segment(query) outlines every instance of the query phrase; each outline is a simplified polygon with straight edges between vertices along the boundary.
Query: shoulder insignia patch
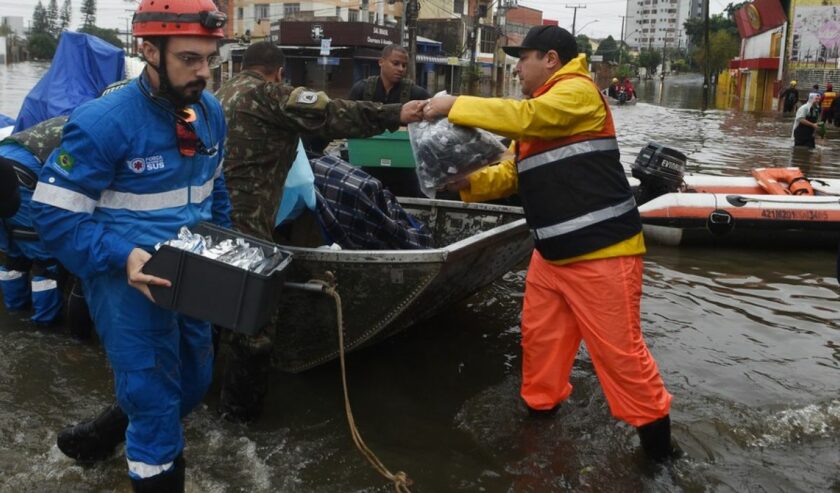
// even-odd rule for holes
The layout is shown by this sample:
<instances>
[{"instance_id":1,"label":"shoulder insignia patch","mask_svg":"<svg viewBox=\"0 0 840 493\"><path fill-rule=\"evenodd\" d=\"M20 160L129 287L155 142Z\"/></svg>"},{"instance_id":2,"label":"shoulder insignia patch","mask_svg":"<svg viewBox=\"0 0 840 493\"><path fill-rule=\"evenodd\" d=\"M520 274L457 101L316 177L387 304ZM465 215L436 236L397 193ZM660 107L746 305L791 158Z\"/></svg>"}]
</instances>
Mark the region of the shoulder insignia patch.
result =
<instances>
[{"instance_id":1,"label":"shoulder insignia patch","mask_svg":"<svg viewBox=\"0 0 840 493\"><path fill-rule=\"evenodd\" d=\"M288 109L308 112L312 111L319 112L324 111L331 99L322 91L315 91L302 87L296 87L290 94L286 104Z\"/></svg>"},{"instance_id":2,"label":"shoulder insignia patch","mask_svg":"<svg viewBox=\"0 0 840 493\"><path fill-rule=\"evenodd\" d=\"M296 102L303 104L314 104L318 99L318 94L312 91L308 91L304 90L299 93Z\"/></svg>"}]
</instances>

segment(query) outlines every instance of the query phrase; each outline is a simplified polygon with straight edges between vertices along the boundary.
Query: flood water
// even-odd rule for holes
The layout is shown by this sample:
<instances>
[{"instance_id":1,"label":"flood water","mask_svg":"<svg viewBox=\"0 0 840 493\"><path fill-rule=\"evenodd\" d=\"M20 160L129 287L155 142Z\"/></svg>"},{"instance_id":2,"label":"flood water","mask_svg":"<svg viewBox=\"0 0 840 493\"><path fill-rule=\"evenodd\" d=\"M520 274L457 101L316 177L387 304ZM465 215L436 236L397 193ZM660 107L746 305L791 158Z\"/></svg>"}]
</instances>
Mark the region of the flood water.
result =
<instances>
[{"instance_id":1,"label":"flood water","mask_svg":"<svg viewBox=\"0 0 840 493\"><path fill-rule=\"evenodd\" d=\"M687 455L668 468L650 468L640 458L635 430L612 419L585 349L580 352L572 378L575 391L554 420L528 420L518 400L520 357L519 316L525 272L524 265L475 296L377 346L350 355L347 366L353 412L364 439L390 469L406 471L416 492L699 491L840 491L840 309L834 251L651 247L646 257L642 319L645 337L673 397L674 436ZM347 430L338 364L329 364L297 376L276 372L263 419L246 427L219 420L215 412L218 390L215 386L204 403L186 422L187 490L199 492L384 492L393 490L358 454ZM130 491L123 455L87 469L64 457L54 445L57 430L96 412L113 399L112 382L103 352L95 342L79 343L59 328L39 329L26 322L26 315L0 312L0 492ZM641 147L653 140L687 152L691 171L739 176L755 166L796 164L814 176L840 177L840 132L832 131L816 150L793 154L790 145L791 117L715 110L701 112L698 78L666 79L663 93L657 83L638 84L642 103L614 109L623 162L629 167ZM25 64L11 69L0 66L1 112L14 116L27 83L20 79L38 71Z\"/></svg>"}]
</instances>

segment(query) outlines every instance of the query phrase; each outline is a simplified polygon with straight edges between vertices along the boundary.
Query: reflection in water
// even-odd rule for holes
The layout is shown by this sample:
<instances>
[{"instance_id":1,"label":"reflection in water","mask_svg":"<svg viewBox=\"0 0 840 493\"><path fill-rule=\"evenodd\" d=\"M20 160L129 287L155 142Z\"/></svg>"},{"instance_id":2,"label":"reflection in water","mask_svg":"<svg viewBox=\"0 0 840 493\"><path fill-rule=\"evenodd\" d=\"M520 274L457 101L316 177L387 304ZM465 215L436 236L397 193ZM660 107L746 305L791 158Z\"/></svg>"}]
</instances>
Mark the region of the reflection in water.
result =
<instances>
[{"instance_id":1,"label":"reflection in water","mask_svg":"<svg viewBox=\"0 0 840 493\"><path fill-rule=\"evenodd\" d=\"M27 62L23 63L15 63L6 65L0 64L0 109L0 113L11 117L16 118L20 109L21 103L26 95L46 71L49 67L49 62Z\"/></svg>"},{"instance_id":2,"label":"reflection in water","mask_svg":"<svg viewBox=\"0 0 840 493\"><path fill-rule=\"evenodd\" d=\"M688 457L667 468L649 468L640 460L635 430L612 419L584 347L572 375L574 392L553 421L528 420L517 396L520 379L519 316L525 272L524 266L442 315L348 358L350 395L356 420L367 443L392 470L405 470L414 481L414 492L695 491L827 491L840 489L840 304L832 252L651 247L646 257L642 319L645 336L673 396L674 433ZM185 424L188 491L214 492L235 491L274 492L392 491L356 452L347 430L336 363L298 375L274 374L264 416L252 426L231 425L215 416L217 387ZM25 321L26 315L0 313L0 491L129 491L123 455L86 469L65 458L54 446L57 429L95 413L113 398L110 370L98 345L75 342L60 328L36 328ZM718 110L700 111L701 90L696 76L639 83L640 104L613 108L624 164L629 168L639 150L652 140L687 152L692 172L742 176L753 166L797 164L811 174L835 177L840 133L834 129L815 151L792 151L790 139L791 116ZM11 86L20 96L44 66L0 66L1 112L14 115L19 105L6 96Z\"/></svg>"}]
</instances>

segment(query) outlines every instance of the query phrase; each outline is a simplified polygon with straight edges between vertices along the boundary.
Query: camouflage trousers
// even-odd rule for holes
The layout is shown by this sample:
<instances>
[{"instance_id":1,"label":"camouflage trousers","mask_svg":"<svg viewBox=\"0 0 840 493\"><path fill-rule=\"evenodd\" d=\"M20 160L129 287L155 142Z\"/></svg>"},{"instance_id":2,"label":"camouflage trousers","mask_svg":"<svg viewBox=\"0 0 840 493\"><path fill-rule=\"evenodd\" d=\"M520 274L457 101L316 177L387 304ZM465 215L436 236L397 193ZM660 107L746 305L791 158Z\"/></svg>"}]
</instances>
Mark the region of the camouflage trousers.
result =
<instances>
[{"instance_id":1,"label":"camouflage trousers","mask_svg":"<svg viewBox=\"0 0 840 493\"><path fill-rule=\"evenodd\" d=\"M250 335L229 331L223 331L222 346L226 348L220 399L220 411L226 419L243 422L253 421L259 417L268 389L269 376L272 365L273 337L277 319L276 314L270 323L254 334ZM233 209L232 219L236 229L245 234L265 239L271 239L273 231L266 231L268 224L274 224L265 218L273 218L277 208L277 203L272 204L262 201L255 203L245 203L235 193L231 193Z\"/></svg>"}]
</instances>

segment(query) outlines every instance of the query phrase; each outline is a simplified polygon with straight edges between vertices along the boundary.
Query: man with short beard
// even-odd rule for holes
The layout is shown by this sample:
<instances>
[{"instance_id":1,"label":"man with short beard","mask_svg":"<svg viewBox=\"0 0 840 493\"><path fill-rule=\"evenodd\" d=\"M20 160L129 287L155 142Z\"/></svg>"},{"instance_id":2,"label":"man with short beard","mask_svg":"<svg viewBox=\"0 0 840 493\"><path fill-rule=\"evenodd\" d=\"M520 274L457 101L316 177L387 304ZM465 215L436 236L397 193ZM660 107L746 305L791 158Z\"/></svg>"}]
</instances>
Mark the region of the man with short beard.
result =
<instances>
[{"instance_id":1,"label":"man with short beard","mask_svg":"<svg viewBox=\"0 0 840 493\"><path fill-rule=\"evenodd\" d=\"M226 125L219 102L203 90L210 75L210 68L218 63L217 39L222 37L226 18L210 0L186 0L168 3L142 0L133 19L133 35L143 39L141 50L147 66L142 75L122 88L76 108L66 126L60 146L47 160L32 200L33 222L48 250L82 280L93 318L114 374L117 403L90 424L93 439L109 434L109 439L91 449L78 448L72 456L82 460L101 459L125 429L126 457L134 491L184 491L183 429L180 420L202 400L212 378L213 350L209 323L192 319L154 305L148 286L171 286L170 280L144 274L142 269L157 243L176 237L180 227L208 221L230 228L230 204L221 169Z\"/></svg>"}]
</instances>

